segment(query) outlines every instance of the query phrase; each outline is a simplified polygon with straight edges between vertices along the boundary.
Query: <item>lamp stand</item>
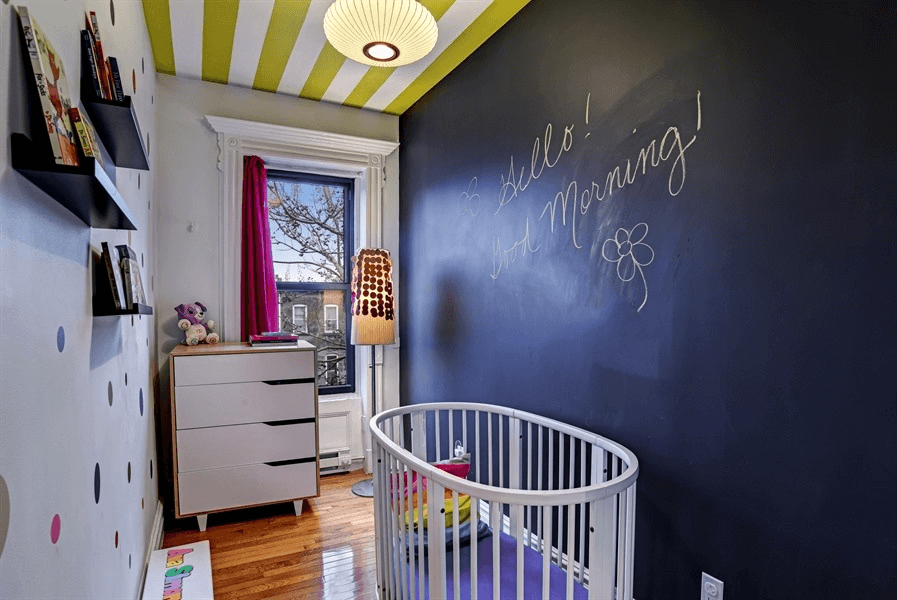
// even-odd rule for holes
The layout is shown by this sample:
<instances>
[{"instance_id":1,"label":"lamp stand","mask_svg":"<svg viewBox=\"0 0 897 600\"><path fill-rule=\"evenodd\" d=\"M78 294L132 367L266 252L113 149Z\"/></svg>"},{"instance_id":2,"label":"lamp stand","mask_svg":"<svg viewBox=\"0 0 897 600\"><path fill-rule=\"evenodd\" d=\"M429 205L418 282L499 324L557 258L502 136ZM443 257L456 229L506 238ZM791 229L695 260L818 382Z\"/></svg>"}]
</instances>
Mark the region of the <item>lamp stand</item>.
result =
<instances>
[{"instance_id":1,"label":"lamp stand","mask_svg":"<svg viewBox=\"0 0 897 600\"><path fill-rule=\"evenodd\" d=\"M373 477L354 483L351 489L354 494L361 497L373 497ZM372 377L371 400L371 419L376 413L376 378L375 345L371 345L371 361Z\"/></svg>"}]
</instances>

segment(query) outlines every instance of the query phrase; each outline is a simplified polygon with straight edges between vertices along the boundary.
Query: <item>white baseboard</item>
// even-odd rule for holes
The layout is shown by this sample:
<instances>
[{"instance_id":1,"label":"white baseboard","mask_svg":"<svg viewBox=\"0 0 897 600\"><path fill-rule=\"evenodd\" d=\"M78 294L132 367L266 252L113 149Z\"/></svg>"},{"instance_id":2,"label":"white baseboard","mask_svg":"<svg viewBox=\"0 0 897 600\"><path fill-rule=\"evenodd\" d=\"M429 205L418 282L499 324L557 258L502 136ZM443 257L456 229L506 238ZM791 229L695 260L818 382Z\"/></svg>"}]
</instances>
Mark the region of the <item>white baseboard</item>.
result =
<instances>
[{"instance_id":1,"label":"white baseboard","mask_svg":"<svg viewBox=\"0 0 897 600\"><path fill-rule=\"evenodd\" d=\"M152 527L150 534L147 540L147 545L139 590L143 590L145 586L145 580L147 573L152 552L161 548L164 534L164 519L163 504L160 499L157 504Z\"/></svg>"}]
</instances>

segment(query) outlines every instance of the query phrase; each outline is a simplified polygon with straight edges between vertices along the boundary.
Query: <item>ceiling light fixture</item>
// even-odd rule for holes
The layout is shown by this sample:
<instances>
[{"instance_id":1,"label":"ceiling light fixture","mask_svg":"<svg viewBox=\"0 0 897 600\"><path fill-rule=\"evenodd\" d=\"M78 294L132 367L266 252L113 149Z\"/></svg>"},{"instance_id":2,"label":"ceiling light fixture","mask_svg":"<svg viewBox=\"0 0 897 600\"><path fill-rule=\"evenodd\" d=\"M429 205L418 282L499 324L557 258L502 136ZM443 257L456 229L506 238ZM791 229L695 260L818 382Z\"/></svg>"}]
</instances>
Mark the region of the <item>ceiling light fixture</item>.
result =
<instances>
[{"instance_id":1,"label":"ceiling light fixture","mask_svg":"<svg viewBox=\"0 0 897 600\"><path fill-rule=\"evenodd\" d=\"M360 63L371 66L394 67L410 64L426 56L434 47L438 35L436 22L431 13L416 0L336 0L326 12L323 24L327 39L339 52Z\"/></svg>"}]
</instances>

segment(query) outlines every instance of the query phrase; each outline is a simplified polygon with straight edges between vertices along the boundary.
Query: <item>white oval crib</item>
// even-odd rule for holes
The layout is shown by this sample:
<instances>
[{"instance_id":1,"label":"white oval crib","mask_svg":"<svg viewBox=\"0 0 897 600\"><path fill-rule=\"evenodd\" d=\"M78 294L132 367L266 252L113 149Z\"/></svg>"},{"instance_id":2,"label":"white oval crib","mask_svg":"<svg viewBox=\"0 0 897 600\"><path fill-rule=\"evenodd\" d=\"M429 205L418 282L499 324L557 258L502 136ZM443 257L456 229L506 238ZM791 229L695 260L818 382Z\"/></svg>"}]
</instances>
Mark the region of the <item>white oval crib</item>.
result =
<instances>
[{"instance_id":1,"label":"white oval crib","mask_svg":"<svg viewBox=\"0 0 897 600\"><path fill-rule=\"evenodd\" d=\"M375 523L378 590L380 598L415 599L519 598L632 600L635 501L638 460L629 450L599 435L537 415L497 406L461 403L433 403L398 408L377 414L371 421L373 443ZM455 449L460 442L459 458Z\"/></svg>"}]
</instances>

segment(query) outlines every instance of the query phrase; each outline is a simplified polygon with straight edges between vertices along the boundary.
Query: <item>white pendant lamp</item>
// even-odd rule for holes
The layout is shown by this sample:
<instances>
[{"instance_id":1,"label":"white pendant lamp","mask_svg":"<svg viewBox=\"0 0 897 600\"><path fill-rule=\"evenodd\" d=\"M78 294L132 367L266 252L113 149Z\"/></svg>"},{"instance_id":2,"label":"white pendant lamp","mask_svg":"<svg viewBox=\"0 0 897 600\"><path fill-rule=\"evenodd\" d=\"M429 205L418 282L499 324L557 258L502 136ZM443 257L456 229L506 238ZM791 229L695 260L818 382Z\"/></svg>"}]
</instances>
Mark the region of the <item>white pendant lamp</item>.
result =
<instances>
[{"instance_id":1,"label":"white pendant lamp","mask_svg":"<svg viewBox=\"0 0 897 600\"><path fill-rule=\"evenodd\" d=\"M435 45L438 33L435 19L427 9L415 0L336 0L326 12L323 24L327 39L339 52L360 63L371 66L394 67L410 64L426 56Z\"/></svg>"}]
</instances>

